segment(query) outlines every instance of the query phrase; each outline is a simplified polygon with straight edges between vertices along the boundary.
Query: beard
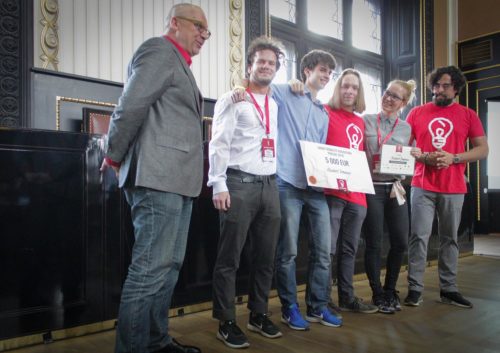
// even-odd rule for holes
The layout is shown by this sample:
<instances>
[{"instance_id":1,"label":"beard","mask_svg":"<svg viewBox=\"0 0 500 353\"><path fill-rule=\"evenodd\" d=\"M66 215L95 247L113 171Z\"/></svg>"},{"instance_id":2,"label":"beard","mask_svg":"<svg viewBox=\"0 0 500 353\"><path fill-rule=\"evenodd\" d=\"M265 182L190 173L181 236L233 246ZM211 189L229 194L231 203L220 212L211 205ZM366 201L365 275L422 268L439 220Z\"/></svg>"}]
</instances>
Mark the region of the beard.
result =
<instances>
[{"instance_id":1,"label":"beard","mask_svg":"<svg viewBox=\"0 0 500 353\"><path fill-rule=\"evenodd\" d=\"M435 95L433 98L433 102L438 106L445 107L443 106L447 106L453 103L453 99L451 98L449 98L443 95Z\"/></svg>"},{"instance_id":2,"label":"beard","mask_svg":"<svg viewBox=\"0 0 500 353\"><path fill-rule=\"evenodd\" d=\"M268 86L270 85L275 76L275 74L271 75L272 76L267 75L263 75L258 73L259 72L254 72L250 74L250 79L251 81L259 86L263 87Z\"/></svg>"},{"instance_id":3,"label":"beard","mask_svg":"<svg viewBox=\"0 0 500 353\"><path fill-rule=\"evenodd\" d=\"M269 86L271 83L273 78L266 78L258 77L254 77L252 81L256 84L260 86Z\"/></svg>"}]
</instances>

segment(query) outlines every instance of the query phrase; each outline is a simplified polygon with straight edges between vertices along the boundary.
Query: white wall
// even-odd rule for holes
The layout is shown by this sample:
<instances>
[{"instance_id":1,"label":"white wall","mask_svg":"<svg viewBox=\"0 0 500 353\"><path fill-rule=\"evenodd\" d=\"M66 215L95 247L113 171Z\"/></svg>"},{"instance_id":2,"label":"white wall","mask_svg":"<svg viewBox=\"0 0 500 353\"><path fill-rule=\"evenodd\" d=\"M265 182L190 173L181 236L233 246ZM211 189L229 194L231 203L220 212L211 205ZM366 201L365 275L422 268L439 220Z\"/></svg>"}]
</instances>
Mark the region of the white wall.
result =
<instances>
[{"instance_id":1,"label":"white wall","mask_svg":"<svg viewBox=\"0 0 500 353\"><path fill-rule=\"evenodd\" d=\"M135 49L146 39L163 34L165 25L164 20L172 5L181 2L190 2L202 7L207 17L212 36L205 44L200 54L193 58L192 71L204 96L208 98L216 98L230 88L230 64L229 60L230 40L229 32L230 24L230 0L85 0L59 0L58 33L59 40L58 71L119 82L124 82L128 63ZM40 3L44 0L33 0L35 12L35 49L35 66L42 67L43 63L41 59L40 36L43 27L40 23L41 18ZM241 15L241 26L244 27L244 11Z\"/></svg>"},{"instance_id":2,"label":"white wall","mask_svg":"<svg viewBox=\"0 0 500 353\"><path fill-rule=\"evenodd\" d=\"M496 163L492 162L500 160L500 139L494 138L488 139L489 148L489 152L487 164L488 189L500 189L500 163ZM500 102L490 101L486 104L488 104L488 110L487 123L488 131L492 137L494 131L500 131Z\"/></svg>"}]
</instances>

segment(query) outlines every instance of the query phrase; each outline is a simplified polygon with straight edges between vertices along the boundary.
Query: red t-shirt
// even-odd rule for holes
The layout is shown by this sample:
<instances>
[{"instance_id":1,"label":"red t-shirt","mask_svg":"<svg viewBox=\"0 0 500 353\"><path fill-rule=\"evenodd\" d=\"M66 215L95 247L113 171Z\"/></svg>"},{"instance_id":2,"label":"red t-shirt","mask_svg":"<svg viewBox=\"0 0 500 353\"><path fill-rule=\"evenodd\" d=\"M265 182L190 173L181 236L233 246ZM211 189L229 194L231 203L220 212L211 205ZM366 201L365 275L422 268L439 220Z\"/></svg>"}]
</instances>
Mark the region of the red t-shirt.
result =
<instances>
[{"instance_id":1,"label":"red t-shirt","mask_svg":"<svg viewBox=\"0 0 500 353\"><path fill-rule=\"evenodd\" d=\"M407 122L410 124L417 146L424 152L433 152L439 149L454 154L465 153L465 145L467 138L481 137L485 135L480 119L474 111L457 103L444 107L437 106L433 103L429 103L412 109L407 118ZM417 161L411 185L429 191L443 193L467 193L464 172L466 167L465 163L452 164L447 168L440 169Z\"/></svg>"},{"instance_id":2,"label":"red t-shirt","mask_svg":"<svg viewBox=\"0 0 500 353\"><path fill-rule=\"evenodd\" d=\"M364 149L364 137L365 125L362 118L354 114L341 109L333 109L326 105L325 106L329 116L329 124L326 144L334 146L355 149L363 151ZM325 194L332 195L350 202L358 204L367 207L365 193L353 192L348 192L332 189L325 189Z\"/></svg>"}]
</instances>

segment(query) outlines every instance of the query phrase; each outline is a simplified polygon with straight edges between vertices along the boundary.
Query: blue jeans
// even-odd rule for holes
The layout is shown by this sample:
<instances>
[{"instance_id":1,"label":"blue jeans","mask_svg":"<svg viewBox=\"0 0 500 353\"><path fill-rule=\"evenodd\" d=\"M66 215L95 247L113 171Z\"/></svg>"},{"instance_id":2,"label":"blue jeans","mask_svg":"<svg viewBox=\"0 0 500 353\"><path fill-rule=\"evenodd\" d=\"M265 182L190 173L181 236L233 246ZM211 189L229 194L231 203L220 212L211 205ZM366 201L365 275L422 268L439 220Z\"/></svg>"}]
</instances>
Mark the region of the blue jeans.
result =
<instances>
[{"instance_id":1,"label":"blue jeans","mask_svg":"<svg viewBox=\"0 0 500 353\"><path fill-rule=\"evenodd\" d=\"M283 310L293 304L297 303L296 265L297 248L301 215L303 209L307 214L309 222L309 233L308 237L309 243L308 273L306 296L306 304L316 310L321 310L325 308L329 300L330 264L330 251L331 235L328 208L324 194L310 189L300 189L278 179L278 186L280 195L281 215L281 222L280 235L277 248L276 270L277 278L277 287Z\"/></svg>"},{"instance_id":2,"label":"blue jeans","mask_svg":"<svg viewBox=\"0 0 500 353\"><path fill-rule=\"evenodd\" d=\"M135 237L135 241L132 252L132 258L122 292L118 318L115 352L120 353L128 352L141 353L159 350L171 342L171 338L168 334L168 311L173 293L184 258L192 207L192 198L176 194L158 191L146 188L125 188L125 195L131 208Z\"/></svg>"}]
</instances>

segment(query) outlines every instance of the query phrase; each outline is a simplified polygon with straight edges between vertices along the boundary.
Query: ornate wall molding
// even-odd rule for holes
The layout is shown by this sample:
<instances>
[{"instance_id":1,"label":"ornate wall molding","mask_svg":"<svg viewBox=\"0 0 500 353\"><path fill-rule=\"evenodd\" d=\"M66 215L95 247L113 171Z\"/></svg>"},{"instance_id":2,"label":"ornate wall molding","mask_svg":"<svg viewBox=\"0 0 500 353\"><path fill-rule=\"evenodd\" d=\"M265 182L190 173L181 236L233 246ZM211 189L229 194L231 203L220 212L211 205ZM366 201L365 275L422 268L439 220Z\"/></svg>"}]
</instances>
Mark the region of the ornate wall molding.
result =
<instances>
[{"instance_id":1,"label":"ornate wall molding","mask_svg":"<svg viewBox=\"0 0 500 353\"><path fill-rule=\"evenodd\" d=\"M54 70L58 71L58 56L59 46L58 27L57 23L59 11L59 7L58 0L40 0L40 7L42 15L42 18L39 23L43 26L40 37L40 43L43 54L39 56L43 63L42 68L49 68L50 65Z\"/></svg>"},{"instance_id":2,"label":"ornate wall molding","mask_svg":"<svg viewBox=\"0 0 500 353\"><path fill-rule=\"evenodd\" d=\"M243 29L242 26L242 16L243 0L230 0L229 5L230 12L229 21L229 26L230 46L229 50L230 72L230 88L233 89L235 85L239 84L239 83L243 77L242 70L243 53L242 46Z\"/></svg>"},{"instance_id":3,"label":"ornate wall molding","mask_svg":"<svg viewBox=\"0 0 500 353\"><path fill-rule=\"evenodd\" d=\"M0 0L0 101L0 127L18 127L20 123L21 95L21 42L21 5L18 0Z\"/></svg>"}]
</instances>

